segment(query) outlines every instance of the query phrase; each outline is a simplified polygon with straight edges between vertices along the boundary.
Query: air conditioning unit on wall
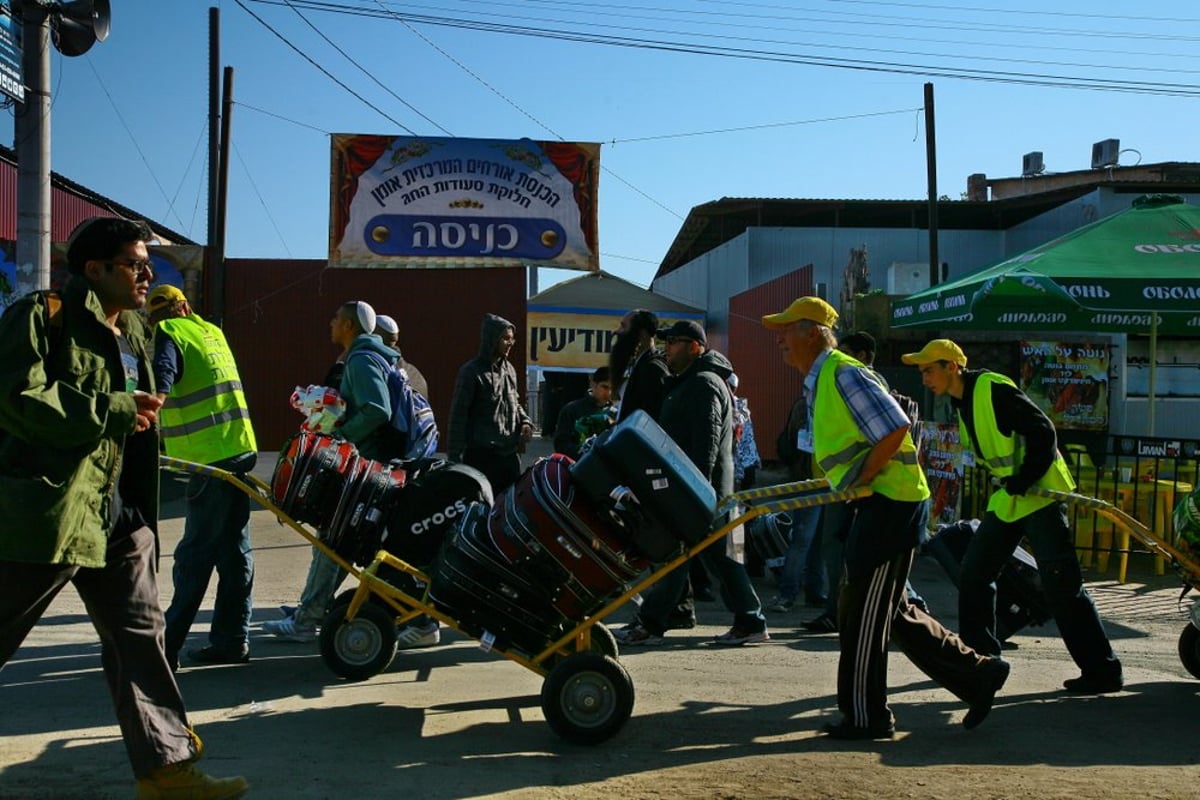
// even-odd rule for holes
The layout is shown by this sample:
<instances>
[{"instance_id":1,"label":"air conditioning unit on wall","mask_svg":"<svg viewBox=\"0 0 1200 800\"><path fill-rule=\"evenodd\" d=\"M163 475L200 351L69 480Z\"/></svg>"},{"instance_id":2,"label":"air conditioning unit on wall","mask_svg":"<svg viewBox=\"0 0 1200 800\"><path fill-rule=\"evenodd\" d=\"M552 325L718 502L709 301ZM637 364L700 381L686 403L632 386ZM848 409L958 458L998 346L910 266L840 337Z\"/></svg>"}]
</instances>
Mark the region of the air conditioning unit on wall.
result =
<instances>
[{"instance_id":1,"label":"air conditioning unit on wall","mask_svg":"<svg viewBox=\"0 0 1200 800\"><path fill-rule=\"evenodd\" d=\"M1118 139L1107 139L1095 143L1092 147L1092 154L1091 165L1093 169L1107 168L1117 166L1119 157L1120 143Z\"/></svg>"},{"instance_id":2,"label":"air conditioning unit on wall","mask_svg":"<svg viewBox=\"0 0 1200 800\"><path fill-rule=\"evenodd\" d=\"M1043 153L1040 151L1033 151L1023 155L1022 177L1028 177L1035 176L1042 173L1044 169Z\"/></svg>"}]
</instances>

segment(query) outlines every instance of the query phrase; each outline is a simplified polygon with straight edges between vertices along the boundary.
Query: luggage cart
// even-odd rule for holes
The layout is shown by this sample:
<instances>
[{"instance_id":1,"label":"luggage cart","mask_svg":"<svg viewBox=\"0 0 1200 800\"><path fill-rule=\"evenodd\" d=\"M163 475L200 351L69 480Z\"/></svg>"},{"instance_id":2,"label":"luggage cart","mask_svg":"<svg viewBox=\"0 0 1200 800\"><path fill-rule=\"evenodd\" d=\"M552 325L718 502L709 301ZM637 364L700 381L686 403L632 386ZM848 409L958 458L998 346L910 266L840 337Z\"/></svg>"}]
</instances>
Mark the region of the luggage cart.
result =
<instances>
[{"instance_id":1,"label":"luggage cart","mask_svg":"<svg viewBox=\"0 0 1200 800\"><path fill-rule=\"evenodd\" d=\"M1153 553L1172 566L1184 583L1184 594L1190 589L1200 590L1200 559L1179 549L1157 535L1147 526L1126 512L1108 502L1073 492L1064 492L1036 487L1028 489L1028 494L1054 499L1083 510L1093 511L1127 530ZM1180 635L1178 646L1179 656L1184 666L1193 677L1200 678L1200 602L1194 602L1191 609L1189 622Z\"/></svg>"},{"instance_id":2,"label":"luggage cart","mask_svg":"<svg viewBox=\"0 0 1200 800\"><path fill-rule=\"evenodd\" d=\"M631 715L635 700L632 678L618 660L617 641L603 620L682 563L752 519L765 514L852 500L869 495L869 489L831 491L827 480L812 480L750 490L733 494L719 503L714 518L731 517L727 523L634 582L627 584L601 608L580 621L539 652L531 654L512 648L497 647L491 635L474 636L456 619L437 608L429 599L430 575L385 550L379 550L371 564L360 570L343 558L322 539L275 505L269 484L250 474L243 478L221 469L162 455L159 465L165 470L217 478L239 488L357 580L357 588L341 593L322 622L319 643L322 659L335 674L350 681L365 680L387 669L397 653L396 627L424 615L479 641L481 646L544 677L540 701L549 726L559 736L576 744L596 744L616 734ZM406 575L426 588L419 595L396 586L389 576Z\"/></svg>"}]
</instances>

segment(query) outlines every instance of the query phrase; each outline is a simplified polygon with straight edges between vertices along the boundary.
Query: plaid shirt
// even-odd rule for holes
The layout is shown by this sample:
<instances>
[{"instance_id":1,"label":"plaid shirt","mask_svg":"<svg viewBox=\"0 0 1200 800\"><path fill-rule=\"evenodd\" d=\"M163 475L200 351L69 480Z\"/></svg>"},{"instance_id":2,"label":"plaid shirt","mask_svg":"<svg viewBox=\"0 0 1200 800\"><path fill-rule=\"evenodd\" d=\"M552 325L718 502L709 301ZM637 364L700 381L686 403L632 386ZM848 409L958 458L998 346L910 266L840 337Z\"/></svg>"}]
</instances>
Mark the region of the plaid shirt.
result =
<instances>
[{"instance_id":1,"label":"plaid shirt","mask_svg":"<svg viewBox=\"0 0 1200 800\"><path fill-rule=\"evenodd\" d=\"M864 438L873 446L900 427L910 427L910 420L896 400L873 371L865 367L840 369L835 374L837 388ZM813 430L812 410L815 406L816 380L830 352L826 350L817 357L806 375L804 386L809 412L809 429Z\"/></svg>"}]
</instances>

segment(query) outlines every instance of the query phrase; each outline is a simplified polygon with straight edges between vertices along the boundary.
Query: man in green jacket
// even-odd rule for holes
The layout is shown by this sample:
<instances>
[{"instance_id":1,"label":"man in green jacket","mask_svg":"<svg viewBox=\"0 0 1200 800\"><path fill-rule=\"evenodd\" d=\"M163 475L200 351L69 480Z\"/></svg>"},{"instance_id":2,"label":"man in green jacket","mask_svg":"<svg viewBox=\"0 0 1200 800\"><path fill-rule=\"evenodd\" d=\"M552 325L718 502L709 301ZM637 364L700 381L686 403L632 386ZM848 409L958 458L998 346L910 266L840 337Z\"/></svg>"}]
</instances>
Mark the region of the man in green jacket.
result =
<instances>
[{"instance_id":1,"label":"man in green jacket","mask_svg":"<svg viewBox=\"0 0 1200 800\"><path fill-rule=\"evenodd\" d=\"M138 779L137 798L236 798L248 789L244 778L213 779L194 768L203 748L189 725L183 700L163 650L164 623L157 591L158 438L154 429L162 401L154 395L145 323L135 311L144 305L153 274L146 243L152 236L145 223L94 217L78 226L68 245L69 279L60 295L32 294L16 302L0 320L0 552L0 666L8 661L61 589L70 581L82 598L102 643L101 660L133 771ZM99 786L82 794L102 794Z\"/></svg>"}]
</instances>

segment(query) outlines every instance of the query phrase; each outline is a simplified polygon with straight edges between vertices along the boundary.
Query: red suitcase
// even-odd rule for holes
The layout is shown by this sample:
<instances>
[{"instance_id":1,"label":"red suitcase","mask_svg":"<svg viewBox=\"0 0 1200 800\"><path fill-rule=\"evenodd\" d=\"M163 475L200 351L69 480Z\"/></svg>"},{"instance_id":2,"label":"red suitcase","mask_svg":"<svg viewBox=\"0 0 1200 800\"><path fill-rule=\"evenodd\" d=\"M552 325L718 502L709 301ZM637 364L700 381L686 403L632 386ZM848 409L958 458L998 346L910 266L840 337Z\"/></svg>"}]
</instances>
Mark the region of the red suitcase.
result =
<instances>
[{"instance_id":1,"label":"red suitcase","mask_svg":"<svg viewBox=\"0 0 1200 800\"><path fill-rule=\"evenodd\" d=\"M297 521L311 524L322 530L330 523L344 489L347 474L359 457L353 445L343 440L336 440L329 436L301 431L290 439L281 451L273 474L271 487L274 503L286 514Z\"/></svg>"}]
</instances>

